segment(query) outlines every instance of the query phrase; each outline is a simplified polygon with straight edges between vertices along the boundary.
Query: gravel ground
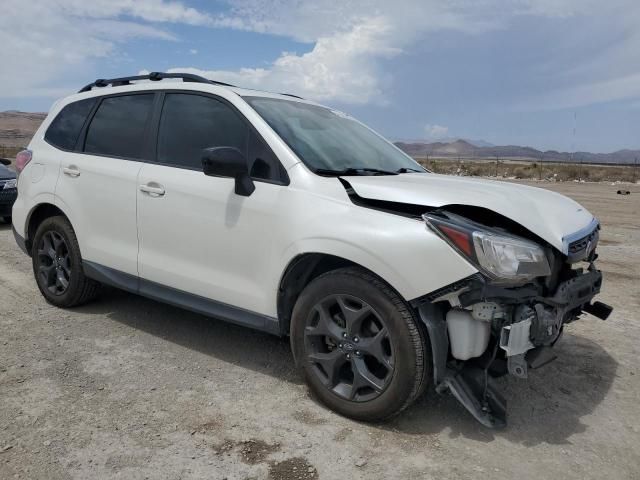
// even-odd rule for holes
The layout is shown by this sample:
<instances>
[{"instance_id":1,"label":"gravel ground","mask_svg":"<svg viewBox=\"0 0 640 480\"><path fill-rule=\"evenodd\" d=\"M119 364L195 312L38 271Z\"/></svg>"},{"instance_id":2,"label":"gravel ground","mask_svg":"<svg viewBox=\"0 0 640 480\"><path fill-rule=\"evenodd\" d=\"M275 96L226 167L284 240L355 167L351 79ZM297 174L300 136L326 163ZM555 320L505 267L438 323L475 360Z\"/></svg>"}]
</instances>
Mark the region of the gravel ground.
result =
<instances>
[{"instance_id":1,"label":"gravel ground","mask_svg":"<svg viewBox=\"0 0 640 480\"><path fill-rule=\"evenodd\" d=\"M484 473L494 479L588 478L635 479L640 478L640 372L637 365L640 342L638 311L640 300L640 188L632 186L632 196L616 196L617 185L569 183L543 186L569 194L599 216L604 225L599 251L606 282L601 299L616 308L606 323L589 316L567 327L555 363L535 372L528 381L506 378L499 380L509 404L509 426L503 431L488 430L477 423L452 397L428 394L398 418L381 425L362 424L339 417L313 401L293 367L287 340L275 338L111 289L105 289L98 301L78 309L60 310L45 303L35 287L29 259L18 250L8 226L0 225L0 478L60 479L113 478L301 479L372 478L477 478Z\"/></svg>"}]
</instances>

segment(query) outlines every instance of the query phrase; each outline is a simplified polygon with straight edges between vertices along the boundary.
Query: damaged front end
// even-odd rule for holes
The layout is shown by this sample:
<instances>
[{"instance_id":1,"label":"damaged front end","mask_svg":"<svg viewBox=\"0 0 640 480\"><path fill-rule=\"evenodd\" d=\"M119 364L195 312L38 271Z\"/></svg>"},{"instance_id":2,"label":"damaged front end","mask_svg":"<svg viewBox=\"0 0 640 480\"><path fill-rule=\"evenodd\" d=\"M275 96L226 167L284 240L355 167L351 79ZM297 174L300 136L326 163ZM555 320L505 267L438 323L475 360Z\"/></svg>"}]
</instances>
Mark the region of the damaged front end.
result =
<instances>
[{"instance_id":1,"label":"damaged front end","mask_svg":"<svg viewBox=\"0 0 640 480\"><path fill-rule=\"evenodd\" d=\"M599 225L595 220L588 228L564 239L562 252L528 232L514 229L512 225L498 222L490 226L476 223L461 215L444 210L435 210L422 216L428 227L478 268L479 273L412 301L427 327L432 347L435 385L438 392L450 391L484 426L501 427L506 424L506 401L495 388L491 378L507 374L526 379L530 369L536 369L555 359L552 348L562 335L564 325L577 319L584 311L605 320L613 308L592 299L601 291L602 275L595 265Z\"/></svg>"}]
</instances>

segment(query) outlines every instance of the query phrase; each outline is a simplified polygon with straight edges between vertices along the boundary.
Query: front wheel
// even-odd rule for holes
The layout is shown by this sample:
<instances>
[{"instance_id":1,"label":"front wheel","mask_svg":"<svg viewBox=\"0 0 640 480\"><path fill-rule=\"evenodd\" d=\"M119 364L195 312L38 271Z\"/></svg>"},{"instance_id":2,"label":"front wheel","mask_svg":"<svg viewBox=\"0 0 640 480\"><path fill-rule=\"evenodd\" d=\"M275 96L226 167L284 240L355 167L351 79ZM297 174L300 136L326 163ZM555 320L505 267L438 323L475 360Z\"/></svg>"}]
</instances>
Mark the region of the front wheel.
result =
<instances>
[{"instance_id":1,"label":"front wheel","mask_svg":"<svg viewBox=\"0 0 640 480\"><path fill-rule=\"evenodd\" d=\"M313 394L331 409L345 416L359 420L378 421L395 415L411 404L422 392L428 381L430 369L430 349L422 329L410 308L402 298L379 278L360 268L345 268L323 274L308 285L300 296L293 310L291 329L291 343L295 358Z\"/></svg>"}]
</instances>

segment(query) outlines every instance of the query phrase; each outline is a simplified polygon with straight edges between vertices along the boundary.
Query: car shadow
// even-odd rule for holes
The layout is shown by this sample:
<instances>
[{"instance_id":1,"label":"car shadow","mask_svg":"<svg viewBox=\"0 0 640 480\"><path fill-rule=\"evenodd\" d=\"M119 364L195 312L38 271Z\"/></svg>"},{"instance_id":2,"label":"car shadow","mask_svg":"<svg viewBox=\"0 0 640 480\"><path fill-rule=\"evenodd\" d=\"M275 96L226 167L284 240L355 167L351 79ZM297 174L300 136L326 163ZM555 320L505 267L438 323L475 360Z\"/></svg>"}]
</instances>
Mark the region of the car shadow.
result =
<instances>
[{"instance_id":1,"label":"car shadow","mask_svg":"<svg viewBox=\"0 0 640 480\"><path fill-rule=\"evenodd\" d=\"M179 308L109 287L103 287L99 298L94 302L74 309L74 311L104 315L112 320L187 348L192 349L214 358L297 384L303 383L294 366L288 338L280 338L269 334L208 317Z\"/></svg>"},{"instance_id":2,"label":"car shadow","mask_svg":"<svg viewBox=\"0 0 640 480\"><path fill-rule=\"evenodd\" d=\"M0 231L11 230L11 224L7 223L5 223L0 217Z\"/></svg>"},{"instance_id":3,"label":"car shadow","mask_svg":"<svg viewBox=\"0 0 640 480\"><path fill-rule=\"evenodd\" d=\"M437 395L432 391L418 400L406 412L380 427L387 430L419 435L438 433L448 429L448 435L453 438L461 436L479 441L489 442L500 436L513 443L529 446L545 443L557 445L569 444L571 435L585 432L589 427L580 420L585 416L591 414L603 400L611 387L617 371L617 362L597 343L575 334L565 333L556 348L559 359L538 370L530 371L528 379L522 380L508 376L496 380L497 387L507 400L507 427L498 431L483 427L450 395ZM577 325L570 328L580 329Z\"/></svg>"},{"instance_id":4,"label":"car shadow","mask_svg":"<svg viewBox=\"0 0 640 480\"><path fill-rule=\"evenodd\" d=\"M497 378L497 386L508 401L508 426L500 431L483 427L450 395L437 395L429 385L429 391L404 412L390 421L372 426L383 430L411 435L426 435L446 432L451 438L460 436L488 443L498 437L526 446L544 443L561 445L570 443L570 436L584 431L589 427L580 420L593 412L606 396L616 375L617 363L598 343L567 331L557 347L558 359L540 370L532 371L528 380L521 380L511 377ZM304 382L294 366L288 340L207 317L115 289L105 287L99 300L75 310L82 312L104 315L112 320L214 358L299 385ZM568 328L579 330L578 324Z\"/></svg>"}]
</instances>

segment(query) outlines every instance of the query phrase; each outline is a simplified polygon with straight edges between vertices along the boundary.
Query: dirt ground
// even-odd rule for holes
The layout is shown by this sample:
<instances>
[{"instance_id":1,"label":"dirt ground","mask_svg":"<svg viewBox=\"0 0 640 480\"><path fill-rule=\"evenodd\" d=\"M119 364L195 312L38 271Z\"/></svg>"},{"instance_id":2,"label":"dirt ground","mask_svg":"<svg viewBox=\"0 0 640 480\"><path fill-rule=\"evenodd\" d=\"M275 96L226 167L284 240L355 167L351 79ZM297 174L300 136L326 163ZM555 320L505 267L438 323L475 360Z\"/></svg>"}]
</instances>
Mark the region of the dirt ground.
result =
<instances>
[{"instance_id":1,"label":"dirt ground","mask_svg":"<svg viewBox=\"0 0 640 480\"><path fill-rule=\"evenodd\" d=\"M383 425L362 424L339 417L312 400L293 366L288 342L108 288L97 302L74 310L59 310L45 303L35 287L29 259L18 250L8 226L0 225L0 479L20 478L39 479L87 478L160 479L317 479L362 478L437 479L546 479L640 479L640 318L640 186L626 186L634 192L628 196L615 195L619 185L570 183L541 185L570 195L597 215L603 223L599 265L606 274L602 299L616 308L606 323L589 316L569 326L558 350L559 359L525 380L506 378L499 380L509 403L509 426L500 432L483 428L450 396L427 395L399 417Z\"/></svg>"}]
</instances>

